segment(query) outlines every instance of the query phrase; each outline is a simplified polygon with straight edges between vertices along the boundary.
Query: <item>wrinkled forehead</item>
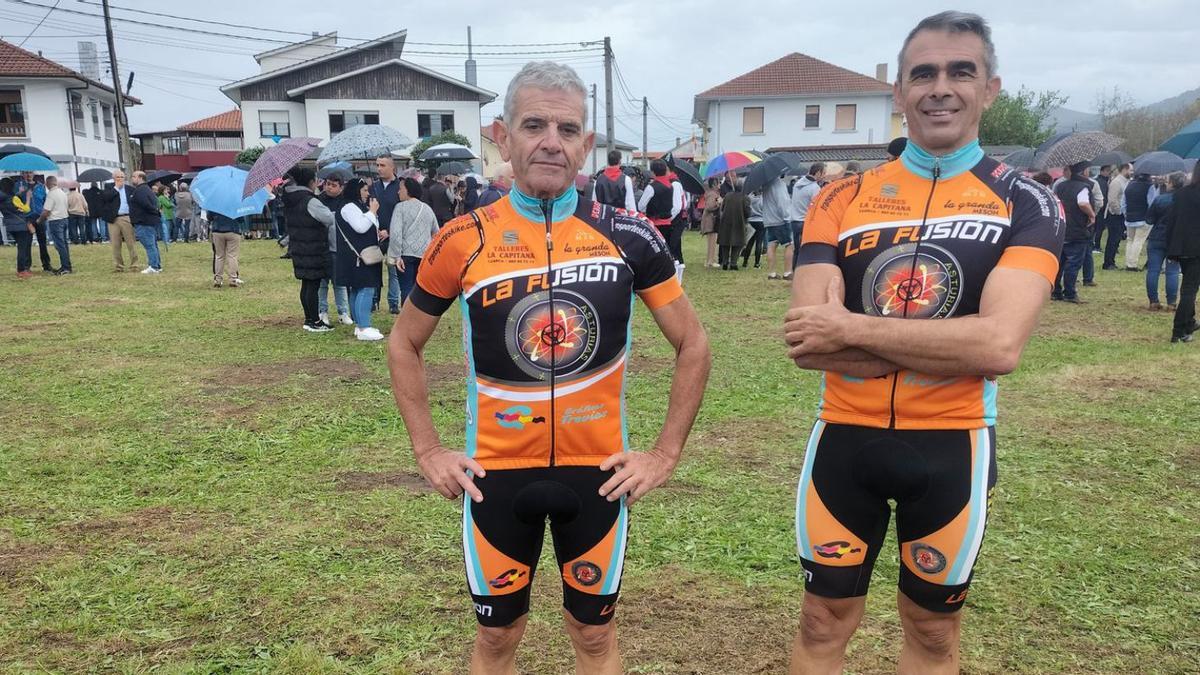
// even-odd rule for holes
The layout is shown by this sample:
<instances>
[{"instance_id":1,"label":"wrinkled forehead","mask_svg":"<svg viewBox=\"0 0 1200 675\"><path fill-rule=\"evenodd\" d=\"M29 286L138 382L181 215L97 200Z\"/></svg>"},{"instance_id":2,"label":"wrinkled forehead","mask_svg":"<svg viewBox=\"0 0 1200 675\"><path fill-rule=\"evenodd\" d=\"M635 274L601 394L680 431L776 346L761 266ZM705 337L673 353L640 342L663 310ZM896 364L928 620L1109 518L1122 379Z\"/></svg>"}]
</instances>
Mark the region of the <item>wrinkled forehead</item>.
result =
<instances>
[{"instance_id":1,"label":"wrinkled forehead","mask_svg":"<svg viewBox=\"0 0 1200 675\"><path fill-rule=\"evenodd\" d=\"M515 95L514 122L533 117L564 123L570 122L582 125L586 119L586 96L581 92L565 89L549 89L532 86L525 86L518 89Z\"/></svg>"},{"instance_id":2,"label":"wrinkled forehead","mask_svg":"<svg viewBox=\"0 0 1200 675\"><path fill-rule=\"evenodd\" d=\"M937 30L922 30L916 34L904 49L901 55L899 78L903 81L915 67L933 67L941 70L953 63L973 63L980 74L986 73L986 50L982 37L970 32L956 32Z\"/></svg>"}]
</instances>

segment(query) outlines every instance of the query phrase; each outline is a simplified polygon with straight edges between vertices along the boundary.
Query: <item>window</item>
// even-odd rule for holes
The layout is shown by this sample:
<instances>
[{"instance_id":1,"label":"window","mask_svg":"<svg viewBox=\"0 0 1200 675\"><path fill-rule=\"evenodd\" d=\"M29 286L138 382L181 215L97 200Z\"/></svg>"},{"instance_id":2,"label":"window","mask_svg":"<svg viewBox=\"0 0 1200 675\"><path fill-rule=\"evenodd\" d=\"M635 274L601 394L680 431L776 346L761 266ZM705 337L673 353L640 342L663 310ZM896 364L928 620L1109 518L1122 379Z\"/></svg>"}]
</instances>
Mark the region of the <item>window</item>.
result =
<instances>
[{"instance_id":1,"label":"window","mask_svg":"<svg viewBox=\"0 0 1200 675\"><path fill-rule=\"evenodd\" d=\"M78 94L72 93L69 98L72 118L72 126L73 130L76 135L86 137L86 120L83 105L82 97Z\"/></svg>"},{"instance_id":2,"label":"window","mask_svg":"<svg viewBox=\"0 0 1200 675\"><path fill-rule=\"evenodd\" d=\"M807 105L805 111L805 128L811 129L820 127L820 105Z\"/></svg>"},{"instance_id":3,"label":"window","mask_svg":"<svg viewBox=\"0 0 1200 675\"><path fill-rule=\"evenodd\" d=\"M102 103L101 107L104 129L104 140L111 142L115 140L114 122L113 111L113 107L106 103Z\"/></svg>"},{"instance_id":4,"label":"window","mask_svg":"<svg viewBox=\"0 0 1200 675\"><path fill-rule=\"evenodd\" d=\"M26 136L25 121L21 91L14 89L0 90L0 137L13 138L21 138Z\"/></svg>"},{"instance_id":5,"label":"window","mask_svg":"<svg viewBox=\"0 0 1200 675\"><path fill-rule=\"evenodd\" d=\"M418 136L421 138L426 138L440 134L445 132L454 130L454 117L453 113L447 112L418 112Z\"/></svg>"},{"instance_id":6,"label":"window","mask_svg":"<svg viewBox=\"0 0 1200 675\"><path fill-rule=\"evenodd\" d=\"M363 124L379 124L379 113L375 111L329 111L329 119L330 135L335 134L355 126Z\"/></svg>"},{"instance_id":7,"label":"window","mask_svg":"<svg viewBox=\"0 0 1200 675\"><path fill-rule=\"evenodd\" d=\"M743 134L760 134L764 133L764 107L747 107L743 109Z\"/></svg>"},{"instance_id":8,"label":"window","mask_svg":"<svg viewBox=\"0 0 1200 675\"><path fill-rule=\"evenodd\" d=\"M93 135L94 139L98 140L101 139L101 131L99 115L99 103L96 99L92 98L88 100L88 106L90 110L92 123Z\"/></svg>"},{"instance_id":9,"label":"window","mask_svg":"<svg viewBox=\"0 0 1200 675\"><path fill-rule=\"evenodd\" d=\"M835 125L835 131L854 131L856 128L856 104L840 104L836 106Z\"/></svg>"},{"instance_id":10,"label":"window","mask_svg":"<svg viewBox=\"0 0 1200 675\"><path fill-rule=\"evenodd\" d=\"M259 112L260 136L265 138L269 138L277 136L284 138L290 137L290 115L288 111L270 111L264 110Z\"/></svg>"},{"instance_id":11,"label":"window","mask_svg":"<svg viewBox=\"0 0 1200 675\"><path fill-rule=\"evenodd\" d=\"M172 136L163 138L163 155L186 155L188 152L188 142L186 136Z\"/></svg>"}]
</instances>

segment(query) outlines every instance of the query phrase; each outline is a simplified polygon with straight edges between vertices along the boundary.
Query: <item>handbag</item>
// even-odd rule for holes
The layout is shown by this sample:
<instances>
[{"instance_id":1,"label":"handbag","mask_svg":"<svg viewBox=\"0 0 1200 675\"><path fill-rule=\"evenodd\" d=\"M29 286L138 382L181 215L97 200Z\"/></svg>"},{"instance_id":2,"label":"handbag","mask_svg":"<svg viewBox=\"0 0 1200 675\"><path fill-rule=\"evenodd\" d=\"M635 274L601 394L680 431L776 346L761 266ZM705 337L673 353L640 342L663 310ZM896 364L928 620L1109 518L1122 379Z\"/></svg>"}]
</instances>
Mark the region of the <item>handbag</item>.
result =
<instances>
[{"instance_id":1,"label":"handbag","mask_svg":"<svg viewBox=\"0 0 1200 675\"><path fill-rule=\"evenodd\" d=\"M362 264L369 265L380 264L384 259L384 255L381 248L377 245L371 245L366 247L360 251L355 248L339 225L335 224L339 233L346 242L350 249L354 251L358 259Z\"/></svg>"}]
</instances>

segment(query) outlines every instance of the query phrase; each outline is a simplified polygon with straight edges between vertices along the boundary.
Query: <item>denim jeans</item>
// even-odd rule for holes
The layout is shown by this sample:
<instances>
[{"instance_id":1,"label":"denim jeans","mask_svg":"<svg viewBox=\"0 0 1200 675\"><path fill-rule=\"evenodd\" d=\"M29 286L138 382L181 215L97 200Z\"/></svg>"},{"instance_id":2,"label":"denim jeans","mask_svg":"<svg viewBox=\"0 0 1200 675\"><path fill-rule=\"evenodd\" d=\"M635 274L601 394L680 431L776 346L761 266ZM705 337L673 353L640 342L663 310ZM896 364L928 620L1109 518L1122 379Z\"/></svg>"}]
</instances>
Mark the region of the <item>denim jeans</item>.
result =
<instances>
[{"instance_id":1,"label":"denim jeans","mask_svg":"<svg viewBox=\"0 0 1200 675\"><path fill-rule=\"evenodd\" d=\"M134 225L135 236L145 249L149 267L159 270L162 269L160 256L157 244L157 239L160 234L155 226L151 225Z\"/></svg>"},{"instance_id":2,"label":"denim jeans","mask_svg":"<svg viewBox=\"0 0 1200 675\"><path fill-rule=\"evenodd\" d=\"M394 265L387 265L388 276L387 285L388 283L387 299L390 312L394 312L398 310L401 300L401 293L400 274Z\"/></svg>"},{"instance_id":3,"label":"denim jeans","mask_svg":"<svg viewBox=\"0 0 1200 675\"><path fill-rule=\"evenodd\" d=\"M69 250L69 232L70 218L66 219L52 220L47 222L50 234L59 257L59 266L61 269L68 270L72 269Z\"/></svg>"},{"instance_id":4,"label":"denim jeans","mask_svg":"<svg viewBox=\"0 0 1200 675\"><path fill-rule=\"evenodd\" d=\"M408 299L414 288L419 267L422 259L418 257L408 256L401 256L405 266L405 271L399 274L399 288L401 305Z\"/></svg>"},{"instance_id":5,"label":"denim jeans","mask_svg":"<svg viewBox=\"0 0 1200 675\"><path fill-rule=\"evenodd\" d=\"M1165 260L1165 280L1166 299L1168 305L1176 305L1178 300L1179 292L1181 269L1178 261L1166 260L1167 242L1150 240L1147 246L1148 261L1146 275L1146 286L1147 296L1150 303L1158 304L1159 300L1158 289L1158 279L1163 270Z\"/></svg>"},{"instance_id":6,"label":"denim jeans","mask_svg":"<svg viewBox=\"0 0 1200 675\"><path fill-rule=\"evenodd\" d=\"M71 243L79 244L88 243L91 241L87 217L83 215L69 215L68 219L69 223L69 236Z\"/></svg>"},{"instance_id":7,"label":"denim jeans","mask_svg":"<svg viewBox=\"0 0 1200 675\"><path fill-rule=\"evenodd\" d=\"M166 243L170 243L172 240L172 220L163 216L161 219L161 240Z\"/></svg>"},{"instance_id":8,"label":"denim jeans","mask_svg":"<svg viewBox=\"0 0 1200 675\"><path fill-rule=\"evenodd\" d=\"M106 242L109 240L108 223L102 218L97 218L92 221L93 233L93 237L95 241L102 241Z\"/></svg>"},{"instance_id":9,"label":"denim jeans","mask_svg":"<svg viewBox=\"0 0 1200 675\"><path fill-rule=\"evenodd\" d=\"M1196 297L1200 286L1200 257L1187 257L1179 260L1182 276L1182 280L1179 300L1173 324L1173 337L1182 337L1196 331L1197 325L1195 314Z\"/></svg>"},{"instance_id":10,"label":"denim jeans","mask_svg":"<svg viewBox=\"0 0 1200 675\"><path fill-rule=\"evenodd\" d=\"M189 237L190 218L186 219L176 217L173 221L172 227L173 231L173 239L177 241L187 242Z\"/></svg>"},{"instance_id":11,"label":"denim jeans","mask_svg":"<svg viewBox=\"0 0 1200 675\"><path fill-rule=\"evenodd\" d=\"M357 328L362 329L371 327L371 309L374 298L375 288L369 287L364 288L349 288L351 299L351 315Z\"/></svg>"},{"instance_id":12,"label":"denim jeans","mask_svg":"<svg viewBox=\"0 0 1200 675\"><path fill-rule=\"evenodd\" d=\"M38 223L35 219L31 219L27 222L33 222L35 229L34 235L37 240L39 249L39 255L42 269L48 271L53 269L47 246L47 229L45 223Z\"/></svg>"},{"instance_id":13,"label":"denim jeans","mask_svg":"<svg viewBox=\"0 0 1200 675\"><path fill-rule=\"evenodd\" d=\"M1092 246L1090 246L1083 258L1082 265L1082 274L1084 283L1093 283L1095 276L1095 266L1093 256Z\"/></svg>"},{"instance_id":14,"label":"denim jeans","mask_svg":"<svg viewBox=\"0 0 1200 675\"><path fill-rule=\"evenodd\" d=\"M793 256L792 267L794 269L798 266L798 262L800 251L804 221L792 221Z\"/></svg>"},{"instance_id":15,"label":"denim jeans","mask_svg":"<svg viewBox=\"0 0 1200 675\"><path fill-rule=\"evenodd\" d=\"M1090 238L1085 240L1068 242L1064 243L1060 260L1060 271L1054 287L1053 297L1071 300L1077 297L1076 286L1079 272L1083 264L1084 256L1090 254L1092 240Z\"/></svg>"},{"instance_id":16,"label":"denim jeans","mask_svg":"<svg viewBox=\"0 0 1200 675\"><path fill-rule=\"evenodd\" d=\"M349 314L349 309L348 292L346 287L342 286L335 286L331 284L331 280L327 278L321 280L318 292L319 313L324 314L328 312L328 289L332 286L334 298L335 307L339 315Z\"/></svg>"},{"instance_id":17,"label":"denim jeans","mask_svg":"<svg viewBox=\"0 0 1200 675\"><path fill-rule=\"evenodd\" d=\"M31 253L32 247L33 234L24 229L20 231L8 231L8 236L15 244L17 248L16 263L18 273L30 271L32 263L32 257Z\"/></svg>"}]
</instances>

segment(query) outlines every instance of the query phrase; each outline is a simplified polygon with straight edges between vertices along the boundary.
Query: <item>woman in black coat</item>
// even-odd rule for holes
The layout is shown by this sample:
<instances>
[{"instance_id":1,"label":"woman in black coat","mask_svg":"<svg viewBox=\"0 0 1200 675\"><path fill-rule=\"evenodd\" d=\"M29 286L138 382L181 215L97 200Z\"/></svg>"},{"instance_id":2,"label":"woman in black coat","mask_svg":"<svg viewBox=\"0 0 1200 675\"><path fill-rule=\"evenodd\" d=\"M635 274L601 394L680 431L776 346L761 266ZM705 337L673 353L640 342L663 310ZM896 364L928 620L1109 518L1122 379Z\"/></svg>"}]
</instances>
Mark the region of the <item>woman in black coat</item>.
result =
<instances>
[{"instance_id":1,"label":"woman in black coat","mask_svg":"<svg viewBox=\"0 0 1200 675\"><path fill-rule=\"evenodd\" d=\"M1174 203L1166 218L1168 230L1167 241L1167 257L1171 260L1178 260L1182 273L1179 302L1176 309L1171 342L1191 342L1197 327L1195 307L1197 293L1200 288L1200 164L1194 169L1189 185L1175 192Z\"/></svg>"},{"instance_id":2,"label":"woman in black coat","mask_svg":"<svg viewBox=\"0 0 1200 675\"><path fill-rule=\"evenodd\" d=\"M336 241L335 274L338 283L348 288L352 318L355 323L355 335L358 340L371 341L384 339L383 333L371 326L371 312L376 290L382 284L382 262L367 264L361 257L361 252L372 246L380 246L381 238L386 238L386 231L381 235L377 213L379 209L378 201L369 196L368 184L355 178L347 184L343 194L345 202L336 214L337 237Z\"/></svg>"},{"instance_id":3,"label":"woman in black coat","mask_svg":"<svg viewBox=\"0 0 1200 675\"><path fill-rule=\"evenodd\" d=\"M304 168L292 169L291 176L295 184L285 187L283 195L284 210L289 227L289 248L295 277L301 281L300 297L305 317L304 330L311 332L326 332L333 327L323 322L319 316L319 289L321 280L326 278L328 267L328 228L334 227L334 215L314 194L316 179L312 170Z\"/></svg>"}]
</instances>

